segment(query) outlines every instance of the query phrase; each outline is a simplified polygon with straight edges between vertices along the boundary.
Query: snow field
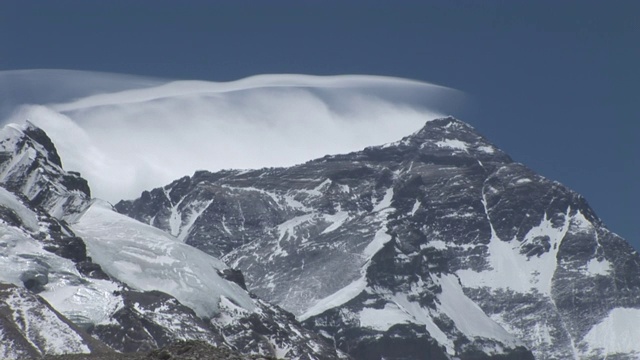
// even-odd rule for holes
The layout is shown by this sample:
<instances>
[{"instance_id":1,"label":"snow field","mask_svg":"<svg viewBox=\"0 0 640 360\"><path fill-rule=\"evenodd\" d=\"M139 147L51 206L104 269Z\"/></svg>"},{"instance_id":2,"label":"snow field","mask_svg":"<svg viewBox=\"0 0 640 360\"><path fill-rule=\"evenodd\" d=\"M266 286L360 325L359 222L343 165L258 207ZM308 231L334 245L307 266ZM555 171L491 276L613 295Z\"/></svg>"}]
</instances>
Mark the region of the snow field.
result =
<instances>
[{"instance_id":1,"label":"snow field","mask_svg":"<svg viewBox=\"0 0 640 360\"><path fill-rule=\"evenodd\" d=\"M620 353L634 354L640 358L640 309L630 308L614 308L601 322L596 325L586 334L581 343L587 345L587 350L583 355L615 354Z\"/></svg>"},{"instance_id":2,"label":"snow field","mask_svg":"<svg viewBox=\"0 0 640 360\"><path fill-rule=\"evenodd\" d=\"M248 294L236 284L223 279L218 275L218 271L228 268L223 262L175 239L165 232L117 213L106 203L96 200L73 227L86 242L89 255L110 275L126 283L136 289L145 291L156 290L172 295L183 304L193 309L198 316L210 318L217 314L221 295L231 299L246 310L252 311L256 307Z\"/></svg>"}]
</instances>

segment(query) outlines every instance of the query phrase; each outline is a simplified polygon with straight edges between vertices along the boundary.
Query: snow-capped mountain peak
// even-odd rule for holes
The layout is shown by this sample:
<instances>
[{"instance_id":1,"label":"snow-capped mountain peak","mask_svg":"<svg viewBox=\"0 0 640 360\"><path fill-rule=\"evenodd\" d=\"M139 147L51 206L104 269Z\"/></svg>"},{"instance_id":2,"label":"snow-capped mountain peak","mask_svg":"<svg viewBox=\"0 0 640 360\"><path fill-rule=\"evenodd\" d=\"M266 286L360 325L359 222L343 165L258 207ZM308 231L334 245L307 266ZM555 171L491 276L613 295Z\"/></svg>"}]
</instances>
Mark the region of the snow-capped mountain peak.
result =
<instances>
[{"instance_id":1,"label":"snow-capped mountain peak","mask_svg":"<svg viewBox=\"0 0 640 360\"><path fill-rule=\"evenodd\" d=\"M432 152L438 149L460 153L471 153L476 152L488 154L504 153L492 144L486 139L477 133L475 129L470 125L452 117L446 117L427 121L422 128L398 141L381 146L384 148L393 147L411 147L430 150Z\"/></svg>"},{"instance_id":2,"label":"snow-capped mountain peak","mask_svg":"<svg viewBox=\"0 0 640 360\"><path fill-rule=\"evenodd\" d=\"M595 334L610 328L618 313L640 309L640 257L626 242L607 230L582 197L558 183L550 181L519 164L468 125L452 117L428 121L422 129L398 141L343 155L331 155L293 167L245 171L201 172L147 192L139 199L117 203L118 211L174 234L179 234L186 243L219 257L244 272L248 289L296 314L307 326L328 336L355 358L473 358L474 354L512 358L589 358L614 354L613 349L626 349L620 356L634 357L640 350L611 340L625 337L621 333L596 341Z\"/></svg>"},{"instance_id":3,"label":"snow-capped mountain peak","mask_svg":"<svg viewBox=\"0 0 640 360\"><path fill-rule=\"evenodd\" d=\"M582 196L516 163L466 123L448 117L427 122L422 129L396 142L343 155L331 155L293 167L238 171L198 172L142 194L141 198L112 205L89 197L88 184L76 173L65 172L53 144L43 131L30 124L5 127L0 133L0 264L5 271L0 276L4 302L3 338L0 354L10 358L70 352L135 351L157 347L176 339L196 339L250 353L299 359L353 357L358 359L403 358L469 359L478 358L527 359L636 357L640 352L628 324L640 314L640 257L626 242L605 228ZM48 320L60 336L48 339L44 332L17 320L25 315Z\"/></svg>"}]
</instances>

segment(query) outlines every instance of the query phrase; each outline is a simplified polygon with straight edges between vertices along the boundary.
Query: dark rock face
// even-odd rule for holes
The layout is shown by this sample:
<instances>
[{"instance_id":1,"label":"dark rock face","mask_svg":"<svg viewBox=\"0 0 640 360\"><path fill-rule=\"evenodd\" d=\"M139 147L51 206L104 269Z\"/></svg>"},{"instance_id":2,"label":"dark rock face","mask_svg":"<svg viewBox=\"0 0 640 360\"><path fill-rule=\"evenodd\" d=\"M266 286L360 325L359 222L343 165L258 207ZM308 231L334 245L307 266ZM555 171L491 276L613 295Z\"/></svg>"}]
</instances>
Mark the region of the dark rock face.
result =
<instances>
[{"instance_id":1,"label":"dark rock face","mask_svg":"<svg viewBox=\"0 0 640 360\"><path fill-rule=\"evenodd\" d=\"M211 319L211 323L217 328L228 342L234 348L244 354L261 354L268 357L278 358L311 360L312 359L329 359L346 358L344 354L340 352L325 338L305 328L295 319L294 315L278 307L254 297L258 310L252 313L244 312L233 305L225 302L221 303L222 311L217 317Z\"/></svg>"},{"instance_id":2,"label":"dark rock face","mask_svg":"<svg viewBox=\"0 0 640 360\"><path fill-rule=\"evenodd\" d=\"M145 193L139 199L121 202L115 207L123 213L164 230L210 254L223 257L233 267L243 271L248 289L296 314L306 326L320 332L341 349L355 357L364 359L421 358L485 358L595 358L614 355L608 348L627 349L614 356L633 358L636 347L612 343L611 337L598 336L616 311L629 311L640 316L640 257L627 243L605 228L583 197L556 182L551 182L512 160L466 124L451 118L429 121L421 131L394 143L344 155L330 156L289 168L246 171L201 172Z\"/></svg>"},{"instance_id":3,"label":"dark rock face","mask_svg":"<svg viewBox=\"0 0 640 360\"><path fill-rule=\"evenodd\" d=\"M349 339L343 346L350 349L349 353L356 358L361 359L384 359L389 358L393 359L440 360L445 360L449 358L446 353L429 334L423 327L412 324L397 324L390 328L388 332L382 335L381 338L371 338L372 333L363 329L356 329L346 338Z\"/></svg>"},{"instance_id":4,"label":"dark rock face","mask_svg":"<svg viewBox=\"0 0 640 360\"><path fill-rule=\"evenodd\" d=\"M212 345L230 347L244 354L261 354L267 357L280 357L302 359L310 359L314 358L331 359L338 358L335 349L323 338L303 328L295 319L293 315L269 304L256 299L259 311L252 313L245 311L231 304L224 304L218 317L211 319L201 319L190 309L181 304L169 295L155 291L139 292L127 290L122 292L124 306L112 316L112 323L107 325L99 325L90 329L91 333L111 347L121 352L142 352L167 346L177 339L191 339L205 342Z\"/></svg>"},{"instance_id":5,"label":"dark rock face","mask_svg":"<svg viewBox=\"0 0 640 360\"><path fill-rule=\"evenodd\" d=\"M203 341L189 340L187 341L178 341L170 344L162 348L146 352L122 354L123 353L105 354L67 355L51 356L47 356L46 359L56 360L132 360L136 359L140 360L144 359L149 360L210 360L214 359L219 360L274 360L276 358L259 355L251 355L243 354L225 347L216 347Z\"/></svg>"},{"instance_id":6,"label":"dark rock face","mask_svg":"<svg viewBox=\"0 0 640 360\"><path fill-rule=\"evenodd\" d=\"M64 258L69 259L77 263L85 261L87 259L86 250L86 246L81 238L77 237L64 237L56 241L52 244L45 247L45 250L52 252Z\"/></svg>"},{"instance_id":7,"label":"dark rock face","mask_svg":"<svg viewBox=\"0 0 640 360\"><path fill-rule=\"evenodd\" d=\"M47 159L53 164L62 167L62 162L53 143L46 133L41 129L35 126L28 122L28 126L25 128L24 133L26 136L34 142L42 146L45 151L47 155Z\"/></svg>"},{"instance_id":8,"label":"dark rock face","mask_svg":"<svg viewBox=\"0 0 640 360\"><path fill-rule=\"evenodd\" d=\"M217 273L221 276L221 277L227 280L235 283L239 285L242 289L247 290L247 288L245 282L244 276L241 271L234 269L225 269Z\"/></svg>"},{"instance_id":9,"label":"dark rock face","mask_svg":"<svg viewBox=\"0 0 640 360\"><path fill-rule=\"evenodd\" d=\"M60 180L60 184L70 191L77 191L85 195L89 198L91 197L90 190L88 183L85 179L81 177L80 173L74 172L69 172L64 176Z\"/></svg>"},{"instance_id":10,"label":"dark rock face","mask_svg":"<svg viewBox=\"0 0 640 360\"><path fill-rule=\"evenodd\" d=\"M4 206L0 206L0 218L7 224L11 226L18 227L22 227L25 225L22 220L15 212L15 211L9 208Z\"/></svg>"},{"instance_id":11,"label":"dark rock face","mask_svg":"<svg viewBox=\"0 0 640 360\"><path fill-rule=\"evenodd\" d=\"M274 358L257 355L244 355L223 347L214 347L207 343L196 341L180 341L169 345L161 349L149 352L147 359L157 360L176 359L191 359L196 360L200 359L241 360L246 359L265 360L276 359Z\"/></svg>"},{"instance_id":12,"label":"dark rock face","mask_svg":"<svg viewBox=\"0 0 640 360\"><path fill-rule=\"evenodd\" d=\"M48 275L45 269L39 269L37 270L27 270L21 274L20 279L23 283L25 288L35 293L40 292L44 290L44 286L49 282Z\"/></svg>"},{"instance_id":13,"label":"dark rock face","mask_svg":"<svg viewBox=\"0 0 640 360\"><path fill-rule=\"evenodd\" d=\"M192 310L184 306L169 295L155 291L141 292L127 290L122 292L124 306L112 315L112 324L101 324L90 329L91 333L114 349L123 352L142 352L147 351L168 345L178 339L195 339L218 345L224 343L222 337L205 321L197 317Z\"/></svg>"},{"instance_id":14,"label":"dark rock face","mask_svg":"<svg viewBox=\"0 0 640 360\"><path fill-rule=\"evenodd\" d=\"M87 261L83 261L76 263L76 269L82 274L90 278L101 280L110 280L109 276L105 273L99 265L92 262L89 257Z\"/></svg>"},{"instance_id":15,"label":"dark rock face","mask_svg":"<svg viewBox=\"0 0 640 360\"><path fill-rule=\"evenodd\" d=\"M90 191L87 181L77 173L65 172L62 168L62 163L55 147L51 140L44 131L27 122L27 125L22 126L8 125L0 131L0 170L2 174L0 182L6 188L25 195L35 207L42 207L51 215L57 218L67 220L84 209L91 197Z\"/></svg>"}]
</instances>

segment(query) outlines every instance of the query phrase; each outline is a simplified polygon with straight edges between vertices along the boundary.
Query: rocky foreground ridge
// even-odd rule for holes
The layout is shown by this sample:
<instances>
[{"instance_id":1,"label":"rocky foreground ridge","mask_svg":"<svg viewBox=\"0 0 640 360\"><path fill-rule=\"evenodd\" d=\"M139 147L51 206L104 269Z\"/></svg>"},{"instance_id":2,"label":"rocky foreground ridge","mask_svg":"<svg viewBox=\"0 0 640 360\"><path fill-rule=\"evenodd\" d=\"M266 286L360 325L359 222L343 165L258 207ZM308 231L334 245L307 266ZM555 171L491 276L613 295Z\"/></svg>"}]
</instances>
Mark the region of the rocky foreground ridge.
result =
<instances>
[{"instance_id":1,"label":"rocky foreground ridge","mask_svg":"<svg viewBox=\"0 0 640 360\"><path fill-rule=\"evenodd\" d=\"M205 342L199 341L192 340L188 341L180 341L167 345L160 349L152 350L147 352L129 353L88 354L74 354L51 356L44 357L48 360L275 360L275 358L258 355L244 355L223 347L215 347Z\"/></svg>"}]
</instances>

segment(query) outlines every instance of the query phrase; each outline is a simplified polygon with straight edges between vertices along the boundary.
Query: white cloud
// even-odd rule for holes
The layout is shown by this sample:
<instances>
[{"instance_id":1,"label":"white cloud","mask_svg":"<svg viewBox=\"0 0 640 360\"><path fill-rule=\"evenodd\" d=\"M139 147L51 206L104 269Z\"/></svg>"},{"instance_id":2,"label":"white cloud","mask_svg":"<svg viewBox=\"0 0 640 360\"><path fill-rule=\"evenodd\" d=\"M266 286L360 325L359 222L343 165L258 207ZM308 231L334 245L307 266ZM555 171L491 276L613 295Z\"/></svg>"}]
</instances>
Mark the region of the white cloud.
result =
<instances>
[{"instance_id":1,"label":"white cloud","mask_svg":"<svg viewBox=\"0 0 640 360\"><path fill-rule=\"evenodd\" d=\"M169 82L158 86L92 95L66 103L22 107L9 121L18 122L28 119L45 130L57 146L66 169L79 171L88 179L94 195L111 201L138 196L142 190L159 186L200 169L213 171L228 168L256 168L272 166L288 166L326 155L354 151L369 146L394 141L420 128L428 120L442 115L429 109L462 98L460 92L442 87L408 80L365 76L319 77L295 75L264 75L227 83L192 81Z\"/></svg>"}]
</instances>

